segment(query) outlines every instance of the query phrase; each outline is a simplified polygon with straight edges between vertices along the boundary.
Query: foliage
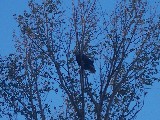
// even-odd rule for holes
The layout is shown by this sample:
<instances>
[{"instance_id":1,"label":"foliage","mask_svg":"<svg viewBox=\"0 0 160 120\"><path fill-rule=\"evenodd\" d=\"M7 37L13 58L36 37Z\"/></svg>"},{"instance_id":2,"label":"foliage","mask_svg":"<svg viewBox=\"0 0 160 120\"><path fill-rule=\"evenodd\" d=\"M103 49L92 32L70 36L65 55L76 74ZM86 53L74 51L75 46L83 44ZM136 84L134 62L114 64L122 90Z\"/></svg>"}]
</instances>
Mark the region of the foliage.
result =
<instances>
[{"instance_id":1,"label":"foliage","mask_svg":"<svg viewBox=\"0 0 160 120\"><path fill-rule=\"evenodd\" d=\"M123 0L118 4L108 20L105 19L106 14L102 14L101 7L98 5L96 0L81 1L81 0L76 1L72 0L72 13L64 10L62 1L58 0L47 0L38 4L33 0L32 0L27 3L31 11L24 11L24 15L15 15L15 18L19 26L21 35L17 36L14 32L15 45L17 52L15 53L0 59L0 70L1 74L0 79L0 95L1 115L4 115L11 119L19 114L25 117L25 119L63 119L67 119L71 120L78 119L92 119L103 120L118 119L122 120L129 119L134 119L143 106L144 98L147 93L147 87L151 86L154 82L159 81L158 75L159 73L158 69L160 54L159 49L160 45L159 38L160 25L157 13L148 13L147 2L136 0ZM72 52L77 49L96 60L96 74L91 74L82 68L79 68L75 60L75 56ZM66 17L67 14L71 14L71 16Z\"/></svg>"}]
</instances>

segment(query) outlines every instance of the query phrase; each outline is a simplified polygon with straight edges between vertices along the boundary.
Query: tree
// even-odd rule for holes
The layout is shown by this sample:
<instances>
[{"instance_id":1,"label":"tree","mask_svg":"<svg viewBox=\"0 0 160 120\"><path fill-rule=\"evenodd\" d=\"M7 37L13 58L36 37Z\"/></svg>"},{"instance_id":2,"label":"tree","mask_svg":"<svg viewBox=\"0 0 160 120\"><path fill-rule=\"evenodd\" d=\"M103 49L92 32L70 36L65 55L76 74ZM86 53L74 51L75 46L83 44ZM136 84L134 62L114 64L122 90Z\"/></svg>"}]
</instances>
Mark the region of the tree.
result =
<instances>
[{"instance_id":1,"label":"tree","mask_svg":"<svg viewBox=\"0 0 160 120\"><path fill-rule=\"evenodd\" d=\"M146 1L123 0L117 5L115 10L111 15L108 21L105 20L105 14L101 14L101 8L98 6L97 1L83 1L79 0L75 2L72 0L72 16L65 18L66 11L61 8L62 3L58 0L45 0L41 5L32 0L28 4L30 8L30 12L24 11L24 15L15 16L19 26L21 35L19 39L15 33L14 38L16 43L17 53L9 56L4 59L2 57L0 62L2 74L1 79L1 95L2 99L1 106L7 106L15 111L13 112L2 108L2 113L11 117L15 114L21 113L26 119L78 119L82 120L87 119L107 120L114 119L134 119L143 106L144 98L147 93L146 88L152 85L155 81L159 81L157 74L159 73L158 68L160 55L159 48L159 21L156 12L150 13L149 17L145 16L148 14ZM91 74L81 67L80 72L75 60L75 56L73 52L77 47L81 54L86 54L96 60L96 74ZM59 94L64 101L61 106L55 105L56 98ZM54 94L53 102L46 101L46 94L50 93Z\"/></svg>"}]
</instances>

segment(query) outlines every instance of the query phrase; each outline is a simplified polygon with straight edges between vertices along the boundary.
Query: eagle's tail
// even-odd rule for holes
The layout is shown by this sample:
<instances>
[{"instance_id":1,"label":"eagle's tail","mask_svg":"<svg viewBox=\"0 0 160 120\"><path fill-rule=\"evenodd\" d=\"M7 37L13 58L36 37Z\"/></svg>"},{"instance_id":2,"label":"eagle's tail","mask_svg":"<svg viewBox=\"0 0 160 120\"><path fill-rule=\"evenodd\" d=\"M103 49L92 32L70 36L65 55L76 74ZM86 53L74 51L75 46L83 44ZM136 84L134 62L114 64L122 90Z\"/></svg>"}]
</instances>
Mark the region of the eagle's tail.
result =
<instances>
[{"instance_id":1,"label":"eagle's tail","mask_svg":"<svg viewBox=\"0 0 160 120\"><path fill-rule=\"evenodd\" d=\"M91 73L95 73L96 71L93 65L90 65L89 69Z\"/></svg>"}]
</instances>

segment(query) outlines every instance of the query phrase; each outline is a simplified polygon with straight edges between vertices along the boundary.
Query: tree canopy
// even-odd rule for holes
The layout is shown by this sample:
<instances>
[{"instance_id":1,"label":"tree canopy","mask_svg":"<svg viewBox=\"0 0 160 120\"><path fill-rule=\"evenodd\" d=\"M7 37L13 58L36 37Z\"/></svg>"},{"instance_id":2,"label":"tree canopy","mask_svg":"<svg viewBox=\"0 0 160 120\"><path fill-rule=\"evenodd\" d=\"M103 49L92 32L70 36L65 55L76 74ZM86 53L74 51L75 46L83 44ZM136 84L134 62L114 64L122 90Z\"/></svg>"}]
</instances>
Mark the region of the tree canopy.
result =
<instances>
[{"instance_id":1,"label":"tree canopy","mask_svg":"<svg viewBox=\"0 0 160 120\"><path fill-rule=\"evenodd\" d=\"M82 120L86 119L105 120L113 120L117 119L122 120L135 118L137 114L142 108L144 104L144 99L148 91L147 89L155 82L159 81L159 76L160 42L160 27L159 15L155 8L151 8L146 0L122 0L116 4L115 10L111 13L106 13L101 9L100 1L94 0L75 0L67 1L71 3L70 9L63 9L63 0L44 0L40 3L33 0L28 1L29 11L24 11L24 14L14 16L19 28L19 33L13 33L13 37L15 42L16 53L11 54L8 56L0 58L0 107L0 116L6 116L10 119L16 118L16 115L22 115L25 119L44 120L51 119L70 120L74 119ZM94 74L84 70L82 66L81 69L76 62L76 58L73 52L77 47L81 53L86 54L91 58L94 58L96 73Z\"/></svg>"}]
</instances>

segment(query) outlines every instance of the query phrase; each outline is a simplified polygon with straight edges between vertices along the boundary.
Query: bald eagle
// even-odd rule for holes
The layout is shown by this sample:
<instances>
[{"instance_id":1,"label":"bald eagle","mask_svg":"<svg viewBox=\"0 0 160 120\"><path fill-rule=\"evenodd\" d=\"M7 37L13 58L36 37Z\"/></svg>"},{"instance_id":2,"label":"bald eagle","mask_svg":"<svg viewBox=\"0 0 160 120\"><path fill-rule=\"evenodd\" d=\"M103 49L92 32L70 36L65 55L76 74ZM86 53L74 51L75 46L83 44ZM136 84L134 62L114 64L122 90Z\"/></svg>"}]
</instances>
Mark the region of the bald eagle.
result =
<instances>
[{"instance_id":1,"label":"bald eagle","mask_svg":"<svg viewBox=\"0 0 160 120\"><path fill-rule=\"evenodd\" d=\"M75 53L76 57L76 62L77 60L78 65L82 67L82 63L83 65L84 70L88 70L92 73L95 73L96 71L93 64L95 62L93 60L89 59L89 57L83 54L77 53Z\"/></svg>"}]
</instances>

